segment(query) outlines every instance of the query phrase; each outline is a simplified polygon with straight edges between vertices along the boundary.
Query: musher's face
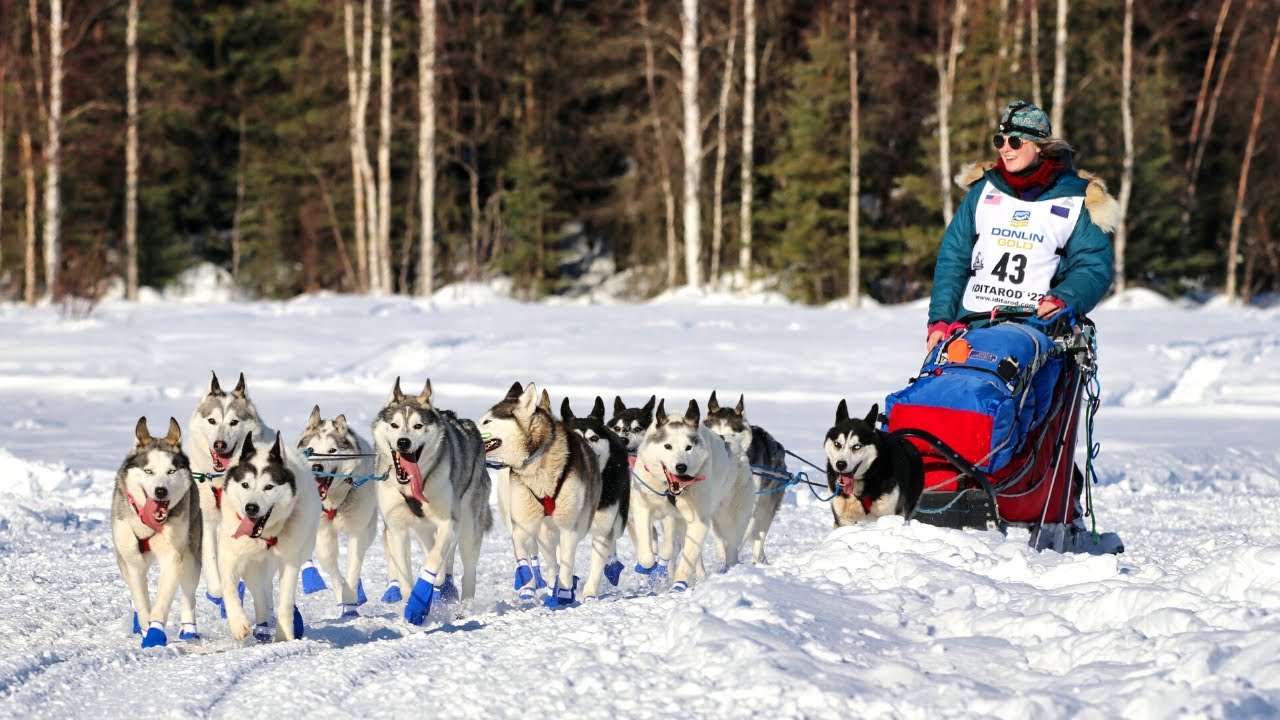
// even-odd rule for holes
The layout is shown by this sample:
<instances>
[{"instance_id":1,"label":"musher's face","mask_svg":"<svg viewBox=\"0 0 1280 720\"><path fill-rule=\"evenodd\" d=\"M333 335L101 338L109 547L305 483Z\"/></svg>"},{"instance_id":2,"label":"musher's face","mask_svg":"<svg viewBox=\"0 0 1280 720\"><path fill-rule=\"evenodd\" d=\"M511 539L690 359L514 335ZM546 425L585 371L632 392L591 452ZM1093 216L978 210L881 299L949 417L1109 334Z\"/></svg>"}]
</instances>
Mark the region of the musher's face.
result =
<instances>
[{"instance_id":1,"label":"musher's face","mask_svg":"<svg viewBox=\"0 0 1280 720\"><path fill-rule=\"evenodd\" d=\"M1013 143L1008 142L1009 136L1005 136L1005 143L996 151L1004 161L1005 168L1012 173L1017 173L1027 169L1037 164L1041 149L1036 143L1023 139L1017 149L1012 147Z\"/></svg>"}]
</instances>

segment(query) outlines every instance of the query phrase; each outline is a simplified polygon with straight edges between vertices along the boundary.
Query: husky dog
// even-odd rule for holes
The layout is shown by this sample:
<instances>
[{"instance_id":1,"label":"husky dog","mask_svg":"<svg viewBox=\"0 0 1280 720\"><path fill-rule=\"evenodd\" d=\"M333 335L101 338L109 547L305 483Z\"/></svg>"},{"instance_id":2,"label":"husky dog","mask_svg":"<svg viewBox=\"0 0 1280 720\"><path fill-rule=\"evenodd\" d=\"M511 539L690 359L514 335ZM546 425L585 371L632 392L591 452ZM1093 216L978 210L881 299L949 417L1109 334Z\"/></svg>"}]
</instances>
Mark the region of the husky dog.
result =
<instances>
[{"instance_id":1,"label":"husky dog","mask_svg":"<svg viewBox=\"0 0 1280 720\"><path fill-rule=\"evenodd\" d=\"M594 597L598 592L599 577L602 571L612 585L617 586L623 566L616 556L616 542L627 522L630 496L630 470L625 442L604 424L604 401L597 395L592 411L584 418L574 416L568 397L561 403L561 418L565 425L583 438L594 452L601 475L601 495L591 525L593 541L592 564L584 590L584 597Z\"/></svg>"},{"instance_id":2,"label":"husky dog","mask_svg":"<svg viewBox=\"0 0 1280 720\"><path fill-rule=\"evenodd\" d=\"M646 537L640 539L634 512L627 517L627 530L637 550L637 563L634 569L637 573L654 579L667 576L667 561L673 557L677 546L677 527L670 512L670 506L658 506L657 500L665 497L666 493L660 486L648 487L633 474L631 491L633 507L646 502L656 510L649 514ZM612 418L608 422L608 426L626 443L629 466L634 467L637 451L646 432L652 423L656 397L652 395L642 407L628 408L619 397L615 396ZM654 519L662 521L663 531L661 547L654 556L654 548L658 546L657 534L652 524Z\"/></svg>"},{"instance_id":3,"label":"husky dog","mask_svg":"<svg viewBox=\"0 0 1280 720\"><path fill-rule=\"evenodd\" d=\"M664 487L683 527L683 546L673 574L672 590L683 591L695 576L703 576L702 550L706 535L711 531L728 567L735 565L754 501L750 471L744 456L709 429L700 424L700 412L696 401L691 400L684 416L667 416L663 402L659 403L654 422L647 431L637 454L635 473L647 486ZM647 527L654 506L666 504L667 498L656 498L657 502L647 497L642 502L633 504L637 527Z\"/></svg>"},{"instance_id":4,"label":"husky dog","mask_svg":"<svg viewBox=\"0 0 1280 720\"><path fill-rule=\"evenodd\" d=\"M408 623L423 625L435 600L447 601L457 596L451 573L455 548L463 559L462 599L473 598L482 537L493 525L488 499L491 491L479 434L473 421L458 418L452 411L436 409L431 403L433 393L430 379L417 397L404 396L397 378L389 399L372 423L376 473L390 472L391 478L377 484L377 501L384 521L389 570L397 586L410 586L410 530L427 555L403 612ZM383 600L393 600L399 595L389 589Z\"/></svg>"},{"instance_id":5,"label":"husky dog","mask_svg":"<svg viewBox=\"0 0 1280 720\"><path fill-rule=\"evenodd\" d=\"M306 452L321 500L321 514L316 540L316 559L333 583L340 614L345 617L357 615L356 606L359 601L360 574L365 555L375 539L377 523L375 490L366 483L373 470L373 453L370 444L349 428L344 414L330 420L323 420L318 405L312 410L306 427L296 443L298 447ZM347 535L347 570L345 575L338 569L338 534ZM303 571L304 589L309 573L315 572L308 562ZM324 589L322 579L315 589Z\"/></svg>"},{"instance_id":6,"label":"husky dog","mask_svg":"<svg viewBox=\"0 0 1280 720\"><path fill-rule=\"evenodd\" d=\"M842 399L837 407L835 423L827 432L824 445L827 462L828 487L835 494L831 501L835 527L895 514L910 518L923 491L923 468L920 453L908 440L875 429L879 411L878 404L873 404L865 419L850 418L846 402Z\"/></svg>"},{"instance_id":7,"label":"husky dog","mask_svg":"<svg viewBox=\"0 0 1280 720\"><path fill-rule=\"evenodd\" d=\"M583 437L552 416L548 400L540 403L537 387L532 382L523 388L518 382L512 385L505 397L482 416L478 424L484 433L486 457L507 466L509 477L508 511L512 525L518 577L524 577L526 583L521 588L521 598L531 599L536 581L531 572L525 576L521 570L535 551L540 531L547 526L552 536L553 563L557 572L554 588L545 603L550 607L564 607L577 600L577 579L573 574L575 552L580 539L590 531L600 505L602 482L596 454ZM584 590L596 588L606 559L597 552L593 557L591 572Z\"/></svg>"},{"instance_id":8,"label":"husky dog","mask_svg":"<svg viewBox=\"0 0 1280 720\"><path fill-rule=\"evenodd\" d=\"M112 506L111 525L118 566L131 593L135 615L135 631L140 632L139 620L150 623L142 642L143 648L166 645L165 623L175 594L181 585L182 593L180 640L198 639L195 622L195 601L200 572L201 540L201 512L187 457L181 450L181 432L176 420L171 417L167 436L157 439L149 434L146 418L141 417L135 427L136 443L117 472ZM159 563L160 571L155 605L149 602L147 572L153 563Z\"/></svg>"},{"instance_id":9,"label":"husky dog","mask_svg":"<svg viewBox=\"0 0 1280 720\"><path fill-rule=\"evenodd\" d=\"M302 457L282 444L282 437L278 432L269 450L256 447L252 434L243 439L237 460L226 473L222 481L223 509L219 526L219 571L224 588L233 587L242 579L253 597L256 627L250 625L241 600L235 592L228 593L224 600L229 625L234 639L243 641L252 630L260 641L269 637L268 614L271 603L273 575L279 570L280 595L276 611L276 641L302 638L304 627L295 600L301 566L311 555L315 545L321 505L312 472Z\"/></svg>"},{"instance_id":10,"label":"husky dog","mask_svg":"<svg viewBox=\"0 0 1280 720\"><path fill-rule=\"evenodd\" d=\"M744 398L741 394L735 408L720 407L714 390L709 399L704 424L728 443L745 455L752 469L755 497L753 513L746 532L746 539L752 543L752 560L756 563L766 563L764 546L765 538L783 500L785 482L783 478L787 477L785 449L773 436L762 428L747 422L744 415Z\"/></svg>"},{"instance_id":11,"label":"husky dog","mask_svg":"<svg viewBox=\"0 0 1280 720\"><path fill-rule=\"evenodd\" d=\"M202 564L207 598L221 607L223 595L217 558L222 486L221 480L236 460L242 439L252 436L260 442L263 431L272 432L262 426L256 407L248 397L243 372L231 394L222 389L214 372L209 388L195 408L188 424L189 455L193 477L197 480L203 521L202 550Z\"/></svg>"}]
</instances>

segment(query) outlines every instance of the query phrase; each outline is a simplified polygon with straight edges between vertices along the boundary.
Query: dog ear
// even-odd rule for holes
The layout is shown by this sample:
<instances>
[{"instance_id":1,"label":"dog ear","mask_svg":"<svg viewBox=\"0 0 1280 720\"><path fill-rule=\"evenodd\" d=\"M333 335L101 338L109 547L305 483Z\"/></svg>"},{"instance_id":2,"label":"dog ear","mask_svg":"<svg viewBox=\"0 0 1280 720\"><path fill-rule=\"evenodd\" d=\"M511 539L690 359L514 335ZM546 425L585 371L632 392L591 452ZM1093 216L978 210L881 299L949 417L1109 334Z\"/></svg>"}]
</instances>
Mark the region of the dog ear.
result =
<instances>
[{"instance_id":1,"label":"dog ear","mask_svg":"<svg viewBox=\"0 0 1280 720\"><path fill-rule=\"evenodd\" d=\"M735 407L735 411L738 416L744 416L745 405L744 400L744 395L740 393L740 397Z\"/></svg>"},{"instance_id":2,"label":"dog ear","mask_svg":"<svg viewBox=\"0 0 1280 720\"><path fill-rule=\"evenodd\" d=\"M334 420L335 429L340 434L346 434L348 429L345 414L339 414Z\"/></svg>"},{"instance_id":3,"label":"dog ear","mask_svg":"<svg viewBox=\"0 0 1280 720\"><path fill-rule=\"evenodd\" d=\"M243 372L239 373L239 379L237 384L233 390L233 395L239 398L243 398L246 396L247 392L245 380Z\"/></svg>"},{"instance_id":4,"label":"dog ear","mask_svg":"<svg viewBox=\"0 0 1280 720\"><path fill-rule=\"evenodd\" d=\"M169 430L164 440L171 446L177 448L181 446L181 428L175 418L171 417L169 423Z\"/></svg>"},{"instance_id":5,"label":"dog ear","mask_svg":"<svg viewBox=\"0 0 1280 720\"><path fill-rule=\"evenodd\" d=\"M717 412L720 408L715 390L713 390L707 404L707 411L709 415Z\"/></svg>"},{"instance_id":6,"label":"dog ear","mask_svg":"<svg viewBox=\"0 0 1280 720\"><path fill-rule=\"evenodd\" d=\"M209 391L210 394L221 394L222 392L218 379L215 372L211 370L212 376Z\"/></svg>"},{"instance_id":7,"label":"dog ear","mask_svg":"<svg viewBox=\"0 0 1280 720\"><path fill-rule=\"evenodd\" d=\"M520 406L525 409L528 413L532 413L533 409L536 407L538 398L536 385L531 381L522 392L518 399Z\"/></svg>"},{"instance_id":8,"label":"dog ear","mask_svg":"<svg viewBox=\"0 0 1280 720\"><path fill-rule=\"evenodd\" d=\"M504 399L515 399L520 397L523 393L523 384L516 380L509 389Z\"/></svg>"},{"instance_id":9,"label":"dog ear","mask_svg":"<svg viewBox=\"0 0 1280 720\"><path fill-rule=\"evenodd\" d=\"M417 400L421 405L429 407L433 392L432 384L429 378L428 378L425 383L423 391L417 396Z\"/></svg>"},{"instance_id":10,"label":"dog ear","mask_svg":"<svg viewBox=\"0 0 1280 720\"><path fill-rule=\"evenodd\" d=\"M400 377L397 375L391 394L391 400L395 403L402 403L405 397L400 386Z\"/></svg>"},{"instance_id":11,"label":"dog ear","mask_svg":"<svg viewBox=\"0 0 1280 720\"><path fill-rule=\"evenodd\" d=\"M539 404L539 408L550 414L551 410L551 404L548 392L544 388L541 393Z\"/></svg>"},{"instance_id":12,"label":"dog ear","mask_svg":"<svg viewBox=\"0 0 1280 720\"><path fill-rule=\"evenodd\" d=\"M654 424L657 426L661 426L665 424L667 417L665 409L665 399L658 402L656 413L654 417Z\"/></svg>"},{"instance_id":13,"label":"dog ear","mask_svg":"<svg viewBox=\"0 0 1280 720\"><path fill-rule=\"evenodd\" d=\"M275 440L270 448L268 458L269 462L282 463L283 461L283 456L281 444L282 433L278 432L276 434Z\"/></svg>"},{"instance_id":14,"label":"dog ear","mask_svg":"<svg viewBox=\"0 0 1280 720\"><path fill-rule=\"evenodd\" d=\"M142 415L139 419L135 427L135 432L136 442L135 447L141 447L149 443L152 439L147 426L146 417Z\"/></svg>"},{"instance_id":15,"label":"dog ear","mask_svg":"<svg viewBox=\"0 0 1280 720\"><path fill-rule=\"evenodd\" d=\"M321 425L322 419L318 404L313 407L307 423L306 430L313 430Z\"/></svg>"},{"instance_id":16,"label":"dog ear","mask_svg":"<svg viewBox=\"0 0 1280 720\"><path fill-rule=\"evenodd\" d=\"M569 398L565 397L562 401L560 411L561 417L563 421L568 422L574 419L573 411L572 411Z\"/></svg>"},{"instance_id":17,"label":"dog ear","mask_svg":"<svg viewBox=\"0 0 1280 720\"><path fill-rule=\"evenodd\" d=\"M620 396L615 396L613 412L616 417L626 410L625 404L621 400Z\"/></svg>"},{"instance_id":18,"label":"dog ear","mask_svg":"<svg viewBox=\"0 0 1280 720\"><path fill-rule=\"evenodd\" d=\"M652 414L656 398L656 395L651 395L649 401L641 408L644 412L648 414Z\"/></svg>"},{"instance_id":19,"label":"dog ear","mask_svg":"<svg viewBox=\"0 0 1280 720\"><path fill-rule=\"evenodd\" d=\"M696 428L700 422L700 414L699 407L696 401L691 399L687 410L684 419L686 423Z\"/></svg>"},{"instance_id":20,"label":"dog ear","mask_svg":"<svg viewBox=\"0 0 1280 720\"><path fill-rule=\"evenodd\" d=\"M879 411L878 403L873 403L869 412L864 421L873 428L877 425L878 421Z\"/></svg>"},{"instance_id":21,"label":"dog ear","mask_svg":"<svg viewBox=\"0 0 1280 720\"><path fill-rule=\"evenodd\" d=\"M255 449L251 434L245 435L245 437L241 447L240 460L244 461L252 457L255 453Z\"/></svg>"},{"instance_id":22,"label":"dog ear","mask_svg":"<svg viewBox=\"0 0 1280 720\"><path fill-rule=\"evenodd\" d=\"M843 398L839 403L836 412L836 424L840 424L846 422L849 418L848 409L846 401Z\"/></svg>"},{"instance_id":23,"label":"dog ear","mask_svg":"<svg viewBox=\"0 0 1280 720\"><path fill-rule=\"evenodd\" d=\"M605 412L604 400L600 396L596 396L594 405L588 416L597 420L603 421Z\"/></svg>"}]
</instances>

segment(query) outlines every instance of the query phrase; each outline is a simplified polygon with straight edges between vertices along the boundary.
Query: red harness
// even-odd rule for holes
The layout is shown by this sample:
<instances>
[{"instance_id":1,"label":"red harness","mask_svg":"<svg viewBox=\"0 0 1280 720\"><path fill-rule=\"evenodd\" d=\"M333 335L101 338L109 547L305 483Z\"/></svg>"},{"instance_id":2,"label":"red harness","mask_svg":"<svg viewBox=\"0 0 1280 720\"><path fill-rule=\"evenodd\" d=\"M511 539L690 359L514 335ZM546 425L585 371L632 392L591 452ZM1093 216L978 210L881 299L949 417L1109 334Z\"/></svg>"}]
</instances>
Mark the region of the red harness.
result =
<instances>
[{"instance_id":1,"label":"red harness","mask_svg":"<svg viewBox=\"0 0 1280 720\"><path fill-rule=\"evenodd\" d=\"M221 508L221 501L223 490L221 487L214 486L212 489L215 499L215 506L219 511Z\"/></svg>"},{"instance_id":2,"label":"red harness","mask_svg":"<svg viewBox=\"0 0 1280 720\"><path fill-rule=\"evenodd\" d=\"M566 464L557 482L552 495L546 496L539 499L543 507L545 516L550 516L554 513L556 505L555 500L565 481L570 466Z\"/></svg>"},{"instance_id":3,"label":"red harness","mask_svg":"<svg viewBox=\"0 0 1280 720\"><path fill-rule=\"evenodd\" d=\"M333 521L336 517L337 507L329 509L321 509L329 521Z\"/></svg>"},{"instance_id":4,"label":"red harness","mask_svg":"<svg viewBox=\"0 0 1280 720\"><path fill-rule=\"evenodd\" d=\"M873 502L871 498L867 497L861 497L863 498L858 498L862 506L864 513L869 514Z\"/></svg>"}]
</instances>

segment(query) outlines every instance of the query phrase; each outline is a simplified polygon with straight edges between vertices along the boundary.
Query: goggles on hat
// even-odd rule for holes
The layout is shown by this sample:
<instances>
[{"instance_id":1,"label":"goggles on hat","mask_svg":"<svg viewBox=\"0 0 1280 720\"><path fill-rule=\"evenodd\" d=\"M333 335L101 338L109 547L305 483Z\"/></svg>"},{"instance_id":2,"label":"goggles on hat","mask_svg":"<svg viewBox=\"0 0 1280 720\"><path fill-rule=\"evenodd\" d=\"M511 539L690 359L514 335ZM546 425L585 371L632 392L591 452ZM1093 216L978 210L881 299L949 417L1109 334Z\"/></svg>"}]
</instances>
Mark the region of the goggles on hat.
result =
<instances>
[{"instance_id":1,"label":"goggles on hat","mask_svg":"<svg viewBox=\"0 0 1280 720\"><path fill-rule=\"evenodd\" d=\"M1007 109L1004 120L999 124L999 132L1006 134L1013 132L1019 132L1037 138L1049 138L1049 133L1041 129L1017 124L1012 121L1018 111L1031 106L1029 103L1022 102L1014 105ZM1019 145L1015 145L1011 142L1011 147L1018 149ZM999 148L1000 144L995 146Z\"/></svg>"}]
</instances>

